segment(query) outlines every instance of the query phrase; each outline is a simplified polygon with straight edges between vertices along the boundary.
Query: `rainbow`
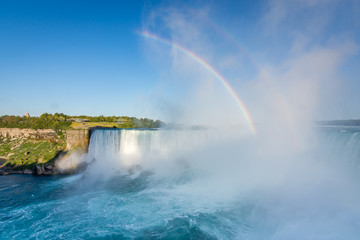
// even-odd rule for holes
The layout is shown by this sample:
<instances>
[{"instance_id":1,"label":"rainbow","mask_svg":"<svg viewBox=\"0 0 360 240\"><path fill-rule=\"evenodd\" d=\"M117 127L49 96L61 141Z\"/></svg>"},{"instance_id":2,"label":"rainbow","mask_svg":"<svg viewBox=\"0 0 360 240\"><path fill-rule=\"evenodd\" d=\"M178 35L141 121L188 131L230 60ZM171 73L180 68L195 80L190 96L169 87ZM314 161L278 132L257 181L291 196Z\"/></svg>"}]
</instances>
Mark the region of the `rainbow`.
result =
<instances>
[{"instance_id":1,"label":"rainbow","mask_svg":"<svg viewBox=\"0 0 360 240\"><path fill-rule=\"evenodd\" d=\"M237 94L235 92L230 85L225 79L224 77L219 74L216 70L203 59L198 56L194 53L178 44L162 38L158 36L147 31L146 31L139 32L140 35L146 38L154 40L163 43L172 47L176 49L190 57L201 65L208 71L217 79L218 79L225 88L230 94L240 108L241 112L242 112L243 116L248 124L251 131L254 135L256 133L256 129L251 117L244 104Z\"/></svg>"}]
</instances>

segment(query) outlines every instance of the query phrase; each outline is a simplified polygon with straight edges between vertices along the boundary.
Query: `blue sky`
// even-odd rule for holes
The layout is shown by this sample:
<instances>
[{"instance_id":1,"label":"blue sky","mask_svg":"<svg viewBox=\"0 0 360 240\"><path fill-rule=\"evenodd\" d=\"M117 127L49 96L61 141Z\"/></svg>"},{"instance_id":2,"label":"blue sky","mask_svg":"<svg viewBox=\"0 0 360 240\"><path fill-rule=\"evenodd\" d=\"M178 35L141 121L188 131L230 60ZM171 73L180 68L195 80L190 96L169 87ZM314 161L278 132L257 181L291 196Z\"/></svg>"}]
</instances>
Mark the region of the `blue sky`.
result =
<instances>
[{"instance_id":1,"label":"blue sky","mask_svg":"<svg viewBox=\"0 0 360 240\"><path fill-rule=\"evenodd\" d=\"M227 114L220 105L216 106L220 97L226 105L226 91L217 90L216 80L210 84L205 79L212 78L190 59L170 47L143 37L138 33L145 30L177 43L200 56L225 77L256 119L262 119L262 108L270 109L274 112L290 112L292 108L300 111L292 116L301 115L303 110L316 119L360 118L360 109L355 103L360 101L359 93L360 87L360 63L358 49L360 42L360 4L354 0L303 0L281 0L259 1L242 1L0 1L0 115L22 115L28 112L32 115L39 115L44 112L62 112L72 115L124 115L168 119L184 114L189 115L210 105L215 107L209 111ZM273 93L269 93L266 85L270 82ZM188 105L196 106L189 112ZM262 102L264 87L267 91ZM312 58L314 63L306 65ZM271 101L273 105L266 106Z\"/></svg>"},{"instance_id":2,"label":"blue sky","mask_svg":"<svg viewBox=\"0 0 360 240\"><path fill-rule=\"evenodd\" d=\"M115 2L89 1L2 1L0 9L1 54L0 61L0 78L3 91L1 98L1 114L22 114L27 111L37 116L43 112L65 112L71 114L132 114L131 110L139 94L146 93L156 81L156 73L151 68L144 57L139 46L139 38L135 31L141 27L141 19L144 2L128 1L132 4L119 4Z\"/></svg>"}]
</instances>

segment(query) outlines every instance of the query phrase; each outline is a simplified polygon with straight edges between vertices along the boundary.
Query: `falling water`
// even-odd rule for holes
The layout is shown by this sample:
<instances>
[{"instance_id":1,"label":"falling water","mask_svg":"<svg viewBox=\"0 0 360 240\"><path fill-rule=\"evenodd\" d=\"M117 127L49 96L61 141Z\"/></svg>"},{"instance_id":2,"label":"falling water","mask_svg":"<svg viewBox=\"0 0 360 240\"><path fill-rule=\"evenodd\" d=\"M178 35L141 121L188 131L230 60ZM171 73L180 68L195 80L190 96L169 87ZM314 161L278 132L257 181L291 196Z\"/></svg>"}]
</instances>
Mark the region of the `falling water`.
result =
<instances>
[{"instance_id":1,"label":"falling water","mask_svg":"<svg viewBox=\"0 0 360 240\"><path fill-rule=\"evenodd\" d=\"M105 129L97 129L92 134L89 146L89 158L99 162L105 162L108 164L117 164L123 167L130 167L141 163L146 165L148 161L157 161L167 159L181 158L195 149L214 143L219 137L214 131L198 130L127 130Z\"/></svg>"}]
</instances>

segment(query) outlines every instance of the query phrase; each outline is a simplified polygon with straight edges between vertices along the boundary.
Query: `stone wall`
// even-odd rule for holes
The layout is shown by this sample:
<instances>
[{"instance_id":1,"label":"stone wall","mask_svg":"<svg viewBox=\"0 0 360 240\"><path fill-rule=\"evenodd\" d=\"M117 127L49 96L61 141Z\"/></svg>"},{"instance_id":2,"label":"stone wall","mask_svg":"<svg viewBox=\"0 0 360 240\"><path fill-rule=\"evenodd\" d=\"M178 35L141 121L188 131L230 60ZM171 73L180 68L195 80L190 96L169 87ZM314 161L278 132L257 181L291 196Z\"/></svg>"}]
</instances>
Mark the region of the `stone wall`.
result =
<instances>
[{"instance_id":1,"label":"stone wall","mask_svg":"<svg viewBox=\"0 0 360 240\"><path fill-rule=\"evenodd\" d=\"M89 130L87 129L79 129L77 130L66 130L66 150L70 150L79 147L85 150L89 149L88 148L89 140Z\"/></svg>"},{"instance_id":2,"label":"stone wall","mask_svg":"<svg viewBox=\"0 0 360 240\"><path fill-rule=\"evenodd\" d=\"M0 128L0 136L7 138L27 138L32 139L43 140L58 141L59 137L54 130L50 129L30 129L8 128ZM89 138L89 129L81 129L77 130L65 130L66 140L66 150L70 150L79 147L84 150L88 150Z\"/></svg>"},{"instance_id":3,"label":"stone wall","mask_svg":"<svg viewBox=\"0 0 360 240\"><path fill-rule=\"evenodd\" d=\"M9 128L0 128L0 136L8 138L26 138L42 140L49 140L56 141L60 138L59 137L54 130L50 129L36 129L38 130L33 129L29 129Z\"/></svg>"}]
</instances>

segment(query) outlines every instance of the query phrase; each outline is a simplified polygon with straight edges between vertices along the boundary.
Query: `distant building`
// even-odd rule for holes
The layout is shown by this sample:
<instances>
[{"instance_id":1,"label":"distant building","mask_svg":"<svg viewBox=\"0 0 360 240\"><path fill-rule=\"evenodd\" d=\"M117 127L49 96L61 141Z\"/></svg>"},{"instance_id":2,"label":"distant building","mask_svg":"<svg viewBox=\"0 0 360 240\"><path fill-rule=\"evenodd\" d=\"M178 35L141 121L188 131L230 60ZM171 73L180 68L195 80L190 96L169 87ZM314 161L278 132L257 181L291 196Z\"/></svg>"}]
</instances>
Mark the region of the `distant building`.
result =
<instances>
[{"instance_id":1,"label":"distant building","mask_svg":"<svg viewBox=\"0 0 360 240\"><path fill-rule=\"evenodd\" d=\"M30 114L28 113L27 113L23 116L29 118L30 118Z\"/></svg>"},{"instance_id":2,"label":"distant building","mask_svg":"<svg viewBox=\"0 0 360 240\"><path fill-rule=\"evenodd\" d=\"M68 118L70 119L66 119L66 121L75 122L90 122L90 120L88 119L74 118Z\"/></svg>"},{"instance_id":3,"label":"distant building","mask_svg":"<svg viewBox=\"0 0 360 240\"><path fill-rule=\"evenodd\" d=\"M121 117L119 117L117 121L118 124L124 124L125 122L125 120Z\"/></svg>"}]
</instances>

